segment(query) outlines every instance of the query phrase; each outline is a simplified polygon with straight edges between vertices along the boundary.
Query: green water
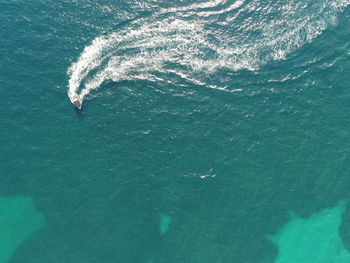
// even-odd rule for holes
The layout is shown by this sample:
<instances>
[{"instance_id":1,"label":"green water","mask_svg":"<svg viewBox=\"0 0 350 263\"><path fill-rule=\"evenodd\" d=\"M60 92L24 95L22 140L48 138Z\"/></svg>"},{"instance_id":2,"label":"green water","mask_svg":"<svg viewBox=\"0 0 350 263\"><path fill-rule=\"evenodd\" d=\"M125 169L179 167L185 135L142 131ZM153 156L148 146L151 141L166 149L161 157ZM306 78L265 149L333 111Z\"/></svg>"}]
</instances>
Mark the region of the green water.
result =
<instances>
[{"instance_id":1,"label":"green water","mask_svg":"<svg viewBox=\"0 0 350 263\"><path fill-rule=\"evenodd\" d=\"M350 247L350 207L348 202L350 195L350 0L295 0L283 1L241 0L136 1L48 0L44 1L0 0L0 90L0 213L4 227L0 235L1 261L12 263L247 263L302 262L315 263L347 261ZM82 111L75 111L70 100L74 94L83 101Z\"/></svg>"},{"instance_id":2,"label":"green water","mask_svg":"<svg viewBox=\"0 0 350 263\"><path fill-rule=\"evenodd\" d=\"M171 221L171 217L167 216L168 215L161 214L160 217L160 230L161 234L165 234L169 229L169 225Z\"/></svg>"},{"instance_id":3,"label":"green water","mask_svg":"<svg viewBox=\"0 0 350 263\"><path fill-rule=\"evenodd\" d=\"M18 196L16 197L4 197L0 198L0 223L1 227L0 232L0 262L5 263L9 260L17 247L30 236L45 225L45 218L35 207L31 198L27 197Z\"/></svg>"},{"instance_id":4,"label":"green water","mask_svg":"<svg viewBox=\"0 0 350 263\"><path fill-rule=\"evenodd\" d=\"M341 223L341 219L347 202L343 202L331 209L326 209L314 214L308 218L301 218L295 215L293 215L291 220L274 236L270 239L278 246L279 253L275 261L277 263L287 263L292 262L309 263L313 262L326 263L332 262L337 263L343 263L350 262L350 253L344 246L342 239L340 237L339 228Z\"/></svg>"}]
</instances>

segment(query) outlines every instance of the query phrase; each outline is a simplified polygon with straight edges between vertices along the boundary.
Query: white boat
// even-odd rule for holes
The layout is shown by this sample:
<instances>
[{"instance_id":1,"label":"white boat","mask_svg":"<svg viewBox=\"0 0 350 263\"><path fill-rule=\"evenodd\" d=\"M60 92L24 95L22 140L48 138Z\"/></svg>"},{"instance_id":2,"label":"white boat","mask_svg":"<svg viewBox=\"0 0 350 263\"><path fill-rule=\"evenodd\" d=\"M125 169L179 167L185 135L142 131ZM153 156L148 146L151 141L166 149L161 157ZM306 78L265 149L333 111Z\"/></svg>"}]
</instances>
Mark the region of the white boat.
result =
<instances>
[{"instance_id":1,"label":"white boat","mask_svg":"<svg viewBox=\"0 0 350 263\"><path fill-rule=\"evenodd\" d=\"M78 95L74 95L72 98L72 100L71 100L73 105L80 110L82 106L81 100L80 99Z\"/></svg>"}]
</instances>

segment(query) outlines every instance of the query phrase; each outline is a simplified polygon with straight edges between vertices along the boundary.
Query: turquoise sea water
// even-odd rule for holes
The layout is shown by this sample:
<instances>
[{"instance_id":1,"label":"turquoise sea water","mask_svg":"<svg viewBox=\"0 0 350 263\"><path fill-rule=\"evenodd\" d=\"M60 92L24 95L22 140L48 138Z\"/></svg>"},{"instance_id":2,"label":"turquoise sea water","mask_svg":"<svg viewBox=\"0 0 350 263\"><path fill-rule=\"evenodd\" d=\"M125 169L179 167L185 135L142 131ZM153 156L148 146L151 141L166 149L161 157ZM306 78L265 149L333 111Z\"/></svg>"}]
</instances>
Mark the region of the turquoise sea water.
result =
<instances>
[{"instance_id":1,"label":"turquoise sea water","mask_svg":"<svg viewBox=\"0 0 350 263\"><path fill-rule=\"evenodd\" d=\"M350 263L350 79L350 0L302 0L278 1L246 0L170 1L158 0L132 1L50 0L44 1L2 0L0 4L0 84L1 88L0 155L0 220L3 228L0 232L0 263L110 263L114 262L137 263L304 263ZM84 109L80 112L72 108L70 97L80 96Z\"/></svg>"}]
</instances>

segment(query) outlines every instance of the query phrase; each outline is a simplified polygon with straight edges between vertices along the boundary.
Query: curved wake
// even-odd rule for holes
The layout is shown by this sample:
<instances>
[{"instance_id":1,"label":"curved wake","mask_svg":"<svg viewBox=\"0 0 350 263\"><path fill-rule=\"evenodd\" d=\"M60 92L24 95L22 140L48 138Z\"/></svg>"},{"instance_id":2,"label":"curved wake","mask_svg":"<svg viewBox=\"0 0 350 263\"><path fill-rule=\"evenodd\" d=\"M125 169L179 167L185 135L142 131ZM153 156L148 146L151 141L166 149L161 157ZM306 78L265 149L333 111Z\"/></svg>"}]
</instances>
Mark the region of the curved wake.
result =
<instances>
[{"instance_id":1,"label":"curved wake","mask_svg":"<svg viewBox=\"0 0 350 263\"><path fill-rule=\"evenodd\" d=\"M253 71L273 60L283 60L293 51L312 41L330 26L336 24L338 14L343 8L350 4L350 0L322 1L310 1L306 3L300 0L284 1L239 0L235 1L225 0L213 0L175 8L164 2L160 1L149 0L148 6L159 10L154 16L132 22L122 30L98 37L88 44L76 62L72 64L68 70L69 80L69 87L68 94L71 99L78 95L82 101L89 92L97 88L106 80L118 81L122 80L145 79L149 81L163 81L169 83L190 82L209 87L231 91L224 86L219 86L211 80L214 73L221 69L226 69L233 71L244 69Z\"/></svg>"}]
</instances>

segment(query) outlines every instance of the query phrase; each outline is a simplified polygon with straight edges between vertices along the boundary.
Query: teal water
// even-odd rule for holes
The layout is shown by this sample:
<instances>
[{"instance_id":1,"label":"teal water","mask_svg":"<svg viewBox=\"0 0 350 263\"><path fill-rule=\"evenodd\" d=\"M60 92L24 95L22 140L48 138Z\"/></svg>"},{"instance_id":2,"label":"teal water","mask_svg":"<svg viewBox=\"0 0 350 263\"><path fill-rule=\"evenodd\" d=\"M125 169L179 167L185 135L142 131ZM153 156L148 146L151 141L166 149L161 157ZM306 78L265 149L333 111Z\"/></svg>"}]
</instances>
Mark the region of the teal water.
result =
<instances>
[{"instance_id":1,"label":"teal water","mask_svg":"<svg viewBox=\"0 0 350 263\"><path fill-rule=\"evenodd\" d=\"M350 245L350 161L350 0L263 1L259 0L165 1L93 1L53 0L28 2L3 0L0 4L1 103L0 142L0 209L4 230L0 231L0 261L14 263L110 263L114 262L203 263L278 263L283 262L318 263L328 259L338 263L348 262ZM309 247L322 249L315 257L306 247L295 247L299 238L305 243L320 242ZM72 108L70 100L76 94L83 102L83 110L79 112ZM320 225L323 231L314 231Z\"/></svg>"},{"instance_id":2,"label":"teal water","mask_svg":"<svg viewBox=\"0 0 350 263\"><path fill-rule=\"evenodd\" d=\"M349 251L345 249L342 241L339 236L339 228L341 221L341 216L344 211L345 206L344 202L336 207L331 209L325 209L306 219L299 218L296 216L292 216L292 220L285 226L281 229L277 235L272 237L271 240L278 245L279 251L276 261L277 263L286 262L320 262L329 263L327 262L343 263L350 262L350 255Z\"/></svg>"}]
</instances>

